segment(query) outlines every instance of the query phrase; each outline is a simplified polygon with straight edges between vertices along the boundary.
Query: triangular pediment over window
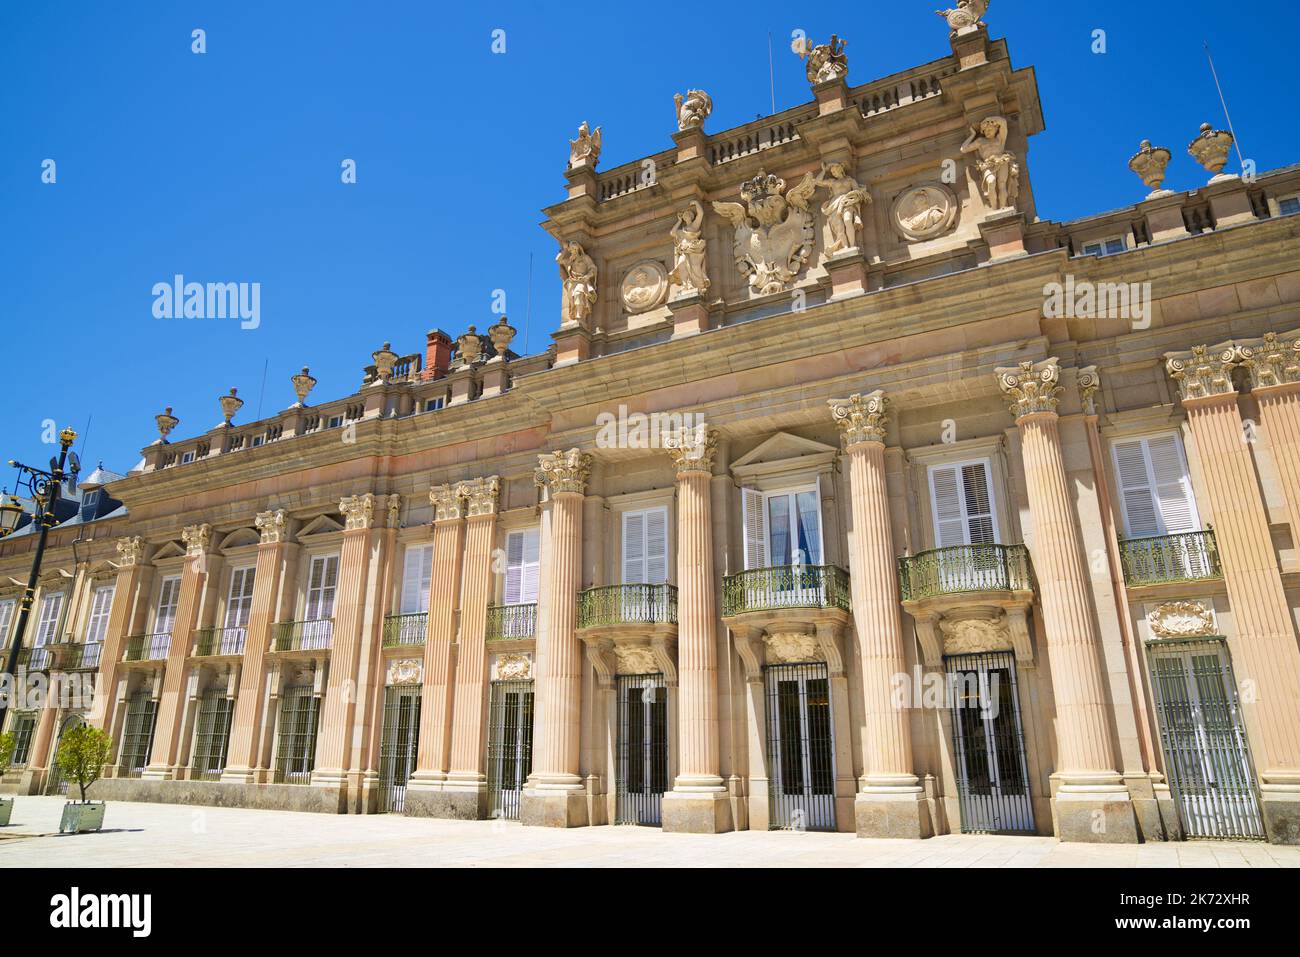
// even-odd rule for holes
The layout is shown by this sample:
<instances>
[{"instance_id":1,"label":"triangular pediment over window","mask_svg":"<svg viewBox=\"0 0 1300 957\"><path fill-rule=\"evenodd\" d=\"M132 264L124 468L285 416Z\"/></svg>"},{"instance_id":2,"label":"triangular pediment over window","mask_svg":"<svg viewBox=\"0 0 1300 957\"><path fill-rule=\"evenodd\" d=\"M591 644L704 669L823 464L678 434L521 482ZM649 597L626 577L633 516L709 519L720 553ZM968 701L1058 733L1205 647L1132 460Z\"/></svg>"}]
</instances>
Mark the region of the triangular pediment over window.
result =
<instances>
[{"instance_id":1,"label":"triangular pediment over window","mask_svg":"<svg viewBox=\"0 0 1300 957\"><path fill-rule=\"evenodd\" d=\"M344 531L344 526L331 515L321 515L307 522L299 534L299 538L308 536L326 534Z\"/></svg>"},{"instance_id":2,"label":"triangular pediment over window","mask_svg":"<svg viewBox=\"0 0 1300 957\"><path fill-rule=\"evenodd\" d=\"M836 447L785 432L778 432L733 463L731 470L734 476L743 483L749 480L803 473L810 475L830 471L838 451Z\"/></svg>"},{"instance_id":3,"label":"triangular pediment over window","mask_svg":"<svg viewBox=\"0 0 1300 957\"><path fill-rule=\"evenodd\" d=\"M171 558L182 558L186 556L186 551L180 544L175 541L169 541L159 547L152 557L152 561L156 561Z\"/></svg>"}]
</instances>

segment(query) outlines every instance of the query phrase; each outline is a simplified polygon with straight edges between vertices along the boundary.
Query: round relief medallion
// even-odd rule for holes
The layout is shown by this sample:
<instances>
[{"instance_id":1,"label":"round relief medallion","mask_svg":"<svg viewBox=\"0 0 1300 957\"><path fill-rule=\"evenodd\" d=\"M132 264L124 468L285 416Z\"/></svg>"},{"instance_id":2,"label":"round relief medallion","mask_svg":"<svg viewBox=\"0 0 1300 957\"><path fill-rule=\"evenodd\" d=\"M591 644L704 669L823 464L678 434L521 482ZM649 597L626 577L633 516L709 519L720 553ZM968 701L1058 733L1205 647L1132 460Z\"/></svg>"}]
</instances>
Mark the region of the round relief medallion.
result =
<instances>
[{"instance_id":1,"label":"round relief medallion","mask_svg":"<svg viewBox=\"0 0 1300 957\"><path fill-rule=\"evenodd\" d=\"M643 312L661 305L667 296L669 284L667 270L659 261L647 260L636 264L628 271L623 280L621 292L623 303L631 313Z\"/></svg>"},{"instance_id":2,"label":"round relief medallion","mask_svg":"<svg viewBox=\"0 0 1300 957\"><path fill-rule=\"evenodd\" d=\"M895 199L890 217L896 229L907 239L917 241L932 239L951 229L958 211L957 199L951 190L942 184L934 183L908 188Z\"/></svg>"}]
</instances>

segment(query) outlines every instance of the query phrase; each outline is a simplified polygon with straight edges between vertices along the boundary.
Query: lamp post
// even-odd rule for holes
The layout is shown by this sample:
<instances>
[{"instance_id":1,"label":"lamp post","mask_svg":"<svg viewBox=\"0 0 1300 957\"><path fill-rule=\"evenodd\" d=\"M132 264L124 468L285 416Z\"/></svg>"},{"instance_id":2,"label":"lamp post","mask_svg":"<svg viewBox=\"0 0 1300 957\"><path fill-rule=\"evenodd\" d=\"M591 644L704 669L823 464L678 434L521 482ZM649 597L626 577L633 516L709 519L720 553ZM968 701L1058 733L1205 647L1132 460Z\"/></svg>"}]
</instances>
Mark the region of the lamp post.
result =
<instances>
[{"instance_id":1,"label":"lamp post","mask_svg":"<svg viewBox=\"0 0 1300 957\"><path fill-rule=\"evenodd\" d=\"M11 460L9 464L19 470L14 489L24 488L30 493L34 508L33 519L39 526L39 536L27 585L20 600L20 611L13 640L6 658L4 670L6 688L0 688L0 729L3 729L11 699L17 694L16 681L17 662L33 602L49 531L57 523L56 510L60 499L69 449L77 437L72 429L65 428L59 435L60 453L57 459L51 458L51 470L47 472ZM22 510L15 497L10 495L9 501L0 503L0 525L7 535L15 529Z\"/></svg>"}]
</instances>

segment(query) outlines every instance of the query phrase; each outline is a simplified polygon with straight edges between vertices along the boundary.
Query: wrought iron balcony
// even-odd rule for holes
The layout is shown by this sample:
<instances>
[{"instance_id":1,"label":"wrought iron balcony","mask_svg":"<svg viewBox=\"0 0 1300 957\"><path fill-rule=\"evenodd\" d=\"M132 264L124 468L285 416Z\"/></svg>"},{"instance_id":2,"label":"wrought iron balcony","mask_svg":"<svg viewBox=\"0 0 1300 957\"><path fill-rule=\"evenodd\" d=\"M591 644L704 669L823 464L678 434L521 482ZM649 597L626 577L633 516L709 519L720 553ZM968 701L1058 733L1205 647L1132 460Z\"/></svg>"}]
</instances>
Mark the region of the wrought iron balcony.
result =
<instances>
[{"instance_id":1,"label":"wrought iron balcony","mask_svg":"<svg viewBox=\"0 0 1300 957\"><path fill-rule=\"evenodd\" d=\"M19 650L17 661L17 667L30 671L46 671L50 669L52 655L49 646L41 647L25 647ZM5 654L7 658L7 649Z\"/></svg>"},{"instance_id":2,"label":"wrought iron balcony","mask_svg":"<svg viewBox=\"0 0 1300 957\"><path fill-rule=\"evenodd\" d=\"M202 629L195 632L194 657L233 656L242 655L245 647L247 630L244 626Z\"/></svg>"},{"instance_id":3,"label":"wrought iron balcony","mask_svg":"<svg viewBox=\"0 0 1300 957\"><path fill-rule=\"evenodd\" d=\"M723 614L728 617L750 612L787 608L835 608L846 612L850 610L849 574L837 566L794 565L752 569L725 578L723 584Z\"/></svg>"},{"instance_id":4,"label":"wrought iron balcony","mask_svg":"<svg viewBox=\"0 0 1300 957\"><path fill-rule=\"evenodd\" d=\"M515 640L531 638L535 635L537 610L536 603L489 606L487 611L486 640Z\"/></svg>"},{"instance_id":5,"label":"wrought iron balcony","mask_svg":"<svg viewBox=\"0 0 1300 957\"><path fill-rule=\"evenodd\" d=\"M333 618L276 623L272 650L279 652L320 650L330 648L332 643Z\"/></svg>"},{"instance_id":6,"label":"wrought iron balcony","mask_svg":"<svg viewBox=\"0 0 1300 957\"><path fill-rule=\"evenodd\" d=\"M127 638L123 661L156 661L165 660L168 656L171 644L171 636L169 632L149 635L138 635Z\"/></svg>"},{"instance_id":7,"label":"wrought iron balcony","mask_svg":"<svg viewBox=\"0 0 1300 957\"><path fill-rule=\"evenodd\" d=\"M100 642L74 643L66 645L60 657L60 667L68 671L90 671L97 670L101 661L103 645L101 641Z\"/></svg>"},{"instance_id":8,"label":"wrought iron balcony","mask_svg":"<svg viewBox=\"0 0 1300 957\"><path fill-rule=\"evenodd\" d=\"M899 559L900 590L902 601L915 601L939 596L986 591L1030 591L1032 587L1028 554L1025 545L973 544L934 549Z\"/></svg>"},{"instance_id":9,"label":"wrought iron balcony","mask_svg":"<svg viewBox=\"0 0 1300 957\"><path fill-rule=\"evenodd\" d=\"M1186 582L1222 578L1222 571L1213 529L1201 531L1154 537L1120 540L1119 545L1120 557L1126 584L1138 586L1171 582Z\"/></svg>"},{"instance_id":10,"label":"wrought iron balcony","mask_svg":"<svg viewBox=\"0 0 1300 957\"><path fill-rule=\"evenodd\" d=\"M427 636L427 613L412 613L414 614L391 615L384 617L383 642L384 647L410 645L425 645Z\"/></svg>"},{"instance_id":11,"label":"wrought iron balcony","mask_svg":"<svg viewBox=\"0 0 1300 957\"><path fill-rule=\"evenodd\" d=\"M630 624L677 624L677 587L666 584L627 584L588 589L578 595L578 629Z\"/></svg>"}]
</instances>

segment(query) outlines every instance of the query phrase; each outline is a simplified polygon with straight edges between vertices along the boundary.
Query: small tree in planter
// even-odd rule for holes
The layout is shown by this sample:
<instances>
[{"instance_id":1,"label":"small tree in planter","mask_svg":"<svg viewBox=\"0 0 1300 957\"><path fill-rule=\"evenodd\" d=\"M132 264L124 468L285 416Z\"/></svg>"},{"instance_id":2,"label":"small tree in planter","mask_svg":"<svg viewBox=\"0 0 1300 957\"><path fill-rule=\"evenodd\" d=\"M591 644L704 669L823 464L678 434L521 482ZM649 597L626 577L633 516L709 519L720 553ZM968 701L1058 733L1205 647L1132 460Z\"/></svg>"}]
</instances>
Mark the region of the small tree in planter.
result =
<instances>
[{"instance_id":1,"label":"small tree in planter","mask_svg":"<svg viewBox=\"0 0 1300 957\"><path fill-rule=\"evenodd\" d=\"M0 733L0 777L7 773L10 767L16 743L15 735L11 732ZM7 826L10 822L14 802L13 798L0 797L0 826Z\"/></svg>"},{"instance_id":2,"label":"small tree in planter","mask_svg":"<svg viewBox=\"0 0 1300 957\"><path fill-rule=\"evenodd\" d=\"M103 802L89 802L87 795L88 788L101 777L103 768L111 756L111 738L104 732L87 724L65 731L61 738L56 758L59 769L64 776L79 786L81 802L69 802L65 804L60 831L81 832L102 827L105 806Z\"/></svg>"}]
</instances>

